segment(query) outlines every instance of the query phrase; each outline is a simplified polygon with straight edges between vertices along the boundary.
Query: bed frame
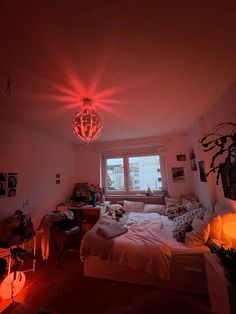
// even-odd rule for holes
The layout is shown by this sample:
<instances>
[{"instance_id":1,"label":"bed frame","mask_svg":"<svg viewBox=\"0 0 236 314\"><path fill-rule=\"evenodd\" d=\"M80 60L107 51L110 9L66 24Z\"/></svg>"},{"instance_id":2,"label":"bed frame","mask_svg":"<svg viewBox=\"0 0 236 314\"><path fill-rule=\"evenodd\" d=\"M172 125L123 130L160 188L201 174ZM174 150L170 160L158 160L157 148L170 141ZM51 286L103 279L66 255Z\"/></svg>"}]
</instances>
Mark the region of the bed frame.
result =
<instances>
[{"instance_id":1,"label":"bed frame","mask_svg":"<svg viewBox=\"0 0 236 314\"><path fill-rule=\"evenodd\" d=\"M164 280L154 275L148 273L115 263L102 260L100 257L92 256L86 257L84 261L84 275L86 276L99 278L140 285L175 290L187 293L193 293L203 295L207 295L208 293L203 254L211 252L208 247L204 246L198 253L194 253L178 254L172 253L172 256L170 270L170 280ZM158 196L132 195L128 196L116 195L114 196L106 196L106 201L110 201L113 203L121 202L125 199L131 201L139 201L148 204L165 204L164 196Z\"/></svg>"},{"instance_id":2,"label":"bed frame","mask_svg":"<svg viewBox=\"0 0 236 314\"><path fill-rule=\"evenodd\" d=\"M193 254L173 254L172 258L170 274L170 280L164 280L156 276L125 266L101 260L99 257L91 256L86 257L84 261L84 275L86 276L99 278L147 286L158 288L175 290L187 293L191 293L203 295L207 295L207 284L206 280L203 253L197 253Z\"/></svg>"}]
</instances>

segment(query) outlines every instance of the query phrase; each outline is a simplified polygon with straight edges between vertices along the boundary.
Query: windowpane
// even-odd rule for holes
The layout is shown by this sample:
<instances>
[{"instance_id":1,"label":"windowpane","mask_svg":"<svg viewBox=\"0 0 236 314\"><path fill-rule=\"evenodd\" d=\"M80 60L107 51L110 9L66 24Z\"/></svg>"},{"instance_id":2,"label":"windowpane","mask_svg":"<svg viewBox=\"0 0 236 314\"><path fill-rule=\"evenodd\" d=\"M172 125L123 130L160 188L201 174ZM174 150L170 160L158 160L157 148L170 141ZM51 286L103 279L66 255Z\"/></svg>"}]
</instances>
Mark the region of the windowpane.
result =
<instances>
[{"instance_id":1,"label":"windowpane","mask_svg":"<svg viewBox=\"0 0 236 314\"><path fill-rule=\"evenodd\" d=\"M143 190L145 191L149 188L152 190L159 190L162 186L161 174L160 169L160 160L159 156L140 156L136 157L128 157L129 171L129 183L130 187L129 187L131 191L139 191Z\"/></svg>"},{"instance_id":2,"label":"windowpane","mask_svg":"<svg viewBox=\"0 0 236 314\"><path fill-rule=\"evenodd\" d=\"M107 177L106 184L106 190L109 191L124 191L124 163L123 158L112 158L106 160Z\"/></svg>"}]
</instances>

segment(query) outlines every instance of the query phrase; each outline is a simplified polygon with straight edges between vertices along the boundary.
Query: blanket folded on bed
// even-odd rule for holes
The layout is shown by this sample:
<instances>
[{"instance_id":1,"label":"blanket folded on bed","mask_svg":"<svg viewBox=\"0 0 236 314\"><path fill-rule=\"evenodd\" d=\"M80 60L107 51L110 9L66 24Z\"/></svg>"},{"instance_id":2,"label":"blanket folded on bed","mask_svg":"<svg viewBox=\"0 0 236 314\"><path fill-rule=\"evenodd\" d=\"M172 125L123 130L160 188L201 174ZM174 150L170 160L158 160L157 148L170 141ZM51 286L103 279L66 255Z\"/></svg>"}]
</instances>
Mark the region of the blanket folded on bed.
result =
<instances>
[{"instance_id":1,"label":"blanket folded on bed","mask_svg":"<svg viewBox=\"0 0 236 314\"><path fill-rule=\"evenodd\" d=\"M111 221L100 225L97 230L97 233L102 236L106 238L107 239L111 239L116 237L127 232L128 230L128 229L119 224L117 221Z\"/></svg>"}]
</instances>

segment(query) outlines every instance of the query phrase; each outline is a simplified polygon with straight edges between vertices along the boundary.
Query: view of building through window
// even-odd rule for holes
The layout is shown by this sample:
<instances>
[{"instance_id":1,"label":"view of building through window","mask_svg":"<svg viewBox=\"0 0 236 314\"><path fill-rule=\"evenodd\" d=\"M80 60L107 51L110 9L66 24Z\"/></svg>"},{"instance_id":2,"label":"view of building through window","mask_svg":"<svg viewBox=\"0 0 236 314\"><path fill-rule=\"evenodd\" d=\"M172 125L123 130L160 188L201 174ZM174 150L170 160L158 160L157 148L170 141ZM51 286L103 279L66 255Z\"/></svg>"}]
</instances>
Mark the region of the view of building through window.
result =
<instances>
[{"instance_id":1,"label":"view of building through window","mask_svg":"<svg viewBox=\"0 0 236 314\"><path fill-rule=\"evenodd\" d=\"M152 190L160 190L162 187L162 182L160 164L160 157L157 155L152 155L148 156L127 156L119 158L106 158L106 175L107 179L106 190L109 191L145 191L149 188ZM125 173L128 179L129 180L125 180Z\"/></svg>"}]
</instances>

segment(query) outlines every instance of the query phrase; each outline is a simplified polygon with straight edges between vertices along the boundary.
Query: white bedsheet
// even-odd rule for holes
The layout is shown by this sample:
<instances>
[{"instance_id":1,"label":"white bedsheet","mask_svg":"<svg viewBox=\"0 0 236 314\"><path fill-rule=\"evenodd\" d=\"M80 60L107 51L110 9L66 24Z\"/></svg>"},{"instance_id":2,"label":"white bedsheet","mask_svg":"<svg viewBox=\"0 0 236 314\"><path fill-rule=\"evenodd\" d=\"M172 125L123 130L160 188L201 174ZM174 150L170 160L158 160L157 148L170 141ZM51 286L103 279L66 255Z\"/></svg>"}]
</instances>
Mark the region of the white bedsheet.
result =
<instances>
[{"instance_id":1,"label":"white bedsheet","mask_svg":"<svg viewBox=\"0 0 236 314\"><path fill-rule=\"evenodd\" d=\"M81 244L81 259L84 260L89 255L98 256L102 259L139 270L141 270L166 280L168 280L170 275L171 262L176 255L184 256L199 253L209 252L209 249L205 245L197 248L189 248L184 245L184 243L177 242L173 235L173 230L174 226L173 222L163 215L156 213L137 213L129 212L127 221L124 226L128 229L128 232L111 240L108 240L98 235L96 231L96 224L91 230L85 234Z\"/></svg>"},{"instance_id":2,"label":"white bedsheet","mask_svg":"<svg viewBox=\"0 0 236 314\"><path fill-rule=\"evenodd\" d=\"M128 219L125 226L129 231L125 234L115 238L111 261L137 269L145 271L154 275L157 275L164 279L169 279L169 271L171 259L171 250L165 239L164 225L161 215L154 213L129 213Z\"/></svg>"}]
</instances>

